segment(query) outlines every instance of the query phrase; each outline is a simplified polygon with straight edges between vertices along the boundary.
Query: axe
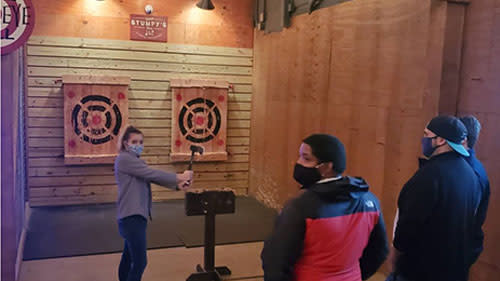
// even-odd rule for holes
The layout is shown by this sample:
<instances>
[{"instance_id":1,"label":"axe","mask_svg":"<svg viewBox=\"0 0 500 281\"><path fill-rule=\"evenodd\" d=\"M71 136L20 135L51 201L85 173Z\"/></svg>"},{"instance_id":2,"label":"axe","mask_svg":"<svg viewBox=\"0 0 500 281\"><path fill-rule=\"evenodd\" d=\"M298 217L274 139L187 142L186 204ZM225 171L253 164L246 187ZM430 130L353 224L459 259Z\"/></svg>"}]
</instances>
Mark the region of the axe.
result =
<instances>
[{"instance_id":1,"label":"axe","mask_svg":"<svg viewBox=\"0 0 500 281\"><path fill-rule=\"evenodd\" d=\"M198 154L203 155L204 150L203 147L194 145L191 145L190 147L191 153L190 164L189 162L188 170L192 170L193 161L194 159L195 153L200 153Z\"/></svg>"},{"instance_id":2,"label":"axe","mask_svg":"<svg viewBox=\"0 0 500 281\"><path fill-rule=\"evenodd\" d=\"M188 170L192 170L193 162L195 154L196 153L200 153L198 154L203 155L203 151L204 151L203 147L194 145L191 145L190 147L191 153L190 164L189 162Z\"/></svg>"}]
</instances>

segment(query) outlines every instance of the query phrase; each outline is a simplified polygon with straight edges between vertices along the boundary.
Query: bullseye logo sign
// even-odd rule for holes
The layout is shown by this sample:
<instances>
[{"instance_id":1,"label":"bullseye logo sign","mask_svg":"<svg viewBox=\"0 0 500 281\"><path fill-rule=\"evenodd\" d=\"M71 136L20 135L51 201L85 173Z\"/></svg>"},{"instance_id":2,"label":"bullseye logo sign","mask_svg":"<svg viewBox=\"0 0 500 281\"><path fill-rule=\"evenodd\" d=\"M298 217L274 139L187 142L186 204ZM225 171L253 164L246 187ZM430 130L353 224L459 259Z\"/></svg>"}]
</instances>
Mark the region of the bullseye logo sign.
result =
<instances>
[{"instance_id":1,"label":"bullseye logo sign","mask_svg":"<svg viewBox=\"0 0 500 281\"><path fill-rule=\"evenodd\" d=\"M81 140L94 145L104 144L110 141L119 134L122 123L122 115L118 106L111 100L107 97L100 95L90 95L81 99L79 103L75 105L72 111L71 118L74 133L81 138ZM74 147L77 144L73 142L74 143L70 143L70 147ZM120 93L123 97L119 96L119 98L124 98L124 94Z\"/></svg>"},{"instance_id":2,"label":"bullseye logo sign","mask_svg":"<svg viewBox=\"0 0 500 281\"><path fill-rule=\"evenodd\" d=\"M0 12L0 16L2 24L1 35L1 54L7 54L15 50L24 44L28 39L34 29L35 17L35 10L30 0L2 0L2 8Z\"/></svg>"}]
</instances>

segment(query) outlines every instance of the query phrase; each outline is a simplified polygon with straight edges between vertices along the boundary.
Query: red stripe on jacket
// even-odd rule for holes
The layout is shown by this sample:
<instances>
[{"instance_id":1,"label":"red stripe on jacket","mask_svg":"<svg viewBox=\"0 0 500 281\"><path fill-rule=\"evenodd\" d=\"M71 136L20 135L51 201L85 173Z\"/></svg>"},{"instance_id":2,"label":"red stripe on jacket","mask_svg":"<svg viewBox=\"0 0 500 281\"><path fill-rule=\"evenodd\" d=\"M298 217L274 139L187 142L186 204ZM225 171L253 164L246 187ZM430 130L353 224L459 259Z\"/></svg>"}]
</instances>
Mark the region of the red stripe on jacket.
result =
<instances>
[{"instance_id":1,"label":"red stripe on jacket","mask_svg":"<svg viewBox=\"0 0 500 281\"><path fill-rule=\"evenodd\" d=\"M337 217L314 219L306 219L306 230L302 255L295 267L295 281L361 281L361 273L359 263L361 257L364 249L368 243L370 235L379 218L380 212L361 212Z\"/></svg>"}]
</instances>

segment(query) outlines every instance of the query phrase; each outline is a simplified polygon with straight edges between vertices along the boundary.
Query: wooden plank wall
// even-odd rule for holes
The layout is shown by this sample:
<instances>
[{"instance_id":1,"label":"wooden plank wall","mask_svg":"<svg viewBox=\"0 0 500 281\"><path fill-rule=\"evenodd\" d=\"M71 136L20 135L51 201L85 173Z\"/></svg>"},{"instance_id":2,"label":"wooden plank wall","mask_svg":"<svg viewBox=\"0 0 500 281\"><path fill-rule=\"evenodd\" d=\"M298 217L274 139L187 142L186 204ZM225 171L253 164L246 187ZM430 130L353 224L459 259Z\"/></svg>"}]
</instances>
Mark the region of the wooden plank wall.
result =
<instances>
[{"instance_id":1,"label":"wooden plank wall","mask_svg":"<svg viewBox=\"0 0 500 281\"><path fill-rule=\"evenodd\" d=\"M186 165L171 165L169 161L171 125L171 92L168 81L173 78L209 78L226 80L234 86L234 91L229 93L227 142L230 155L228 162L195 164L195 186L204 188L227 187L236 189L239 194L246 194L248 185L250 114L252 95L252 76L253 54L251 49L232 48L94 39L51 37L31 37L27 47L28 87L27 109L28 115L27 125L28 149L29 195L31 206L79 204L116 201L116 189L112 165L92 166L65 166L63 158L63 98L60 77L65 74L82 74L130 76L132 80L129 91L129 123L142 129L145 134L145 146L144 159L156 168L179 171L185 169ZM182 194L154 186L153 191L153 200L163 200L171 198L179 198Z\"/></svg>"},{"instance_id":2,"label":"wooden plank wall","mask_svg":"<svg viewBox=\"0 0 500 281\"><path fill-rule=\"evenodd\" d=\"M36 16L36 23L33 35L42 36L77 37L124 40L128 40L130 35L130 14L144 14L144 6L148 4L152 5L154 10L152 16L168 16L168 42L173 43L206 45L243 48L253 48L253 32L252 9L254 0L219 0L213 1L216 8L208 12L198 8L194 5L200 0L169 0L125 1L67 0L58 0L55 6L53 0L35 0L34 4Z\"/></svg>"},{"instance_id":3,"label":"wooden plank wall","mask_svg":"<svg viewBox=\"0 0 500 281\"><path fill-rule=\"evenodd\" d=\"M500 0L486 0L480 1L472 0L466 9L464 33L464 44L457 111L458 115L473 114L479 119L483 126L476 148L478 157L483 163L488 173L491 185L491 194L489 208L485 228L485 249L471 272L471 281L490 281L499 280L500 270L500 176L498 172L500 168L500 131L499 127L500 121L500 84L499 80L500 70Z\"/></svg>"},{"instance_id":4,"label":"wooden plank wall","mask_svg":"<svg viewBox=\"0 0 500 281\"><path fill-rule=\"evenodd\" d=\"M293 167L298 155L298 149L302 139L311 133L324 132L338 136L346 146L348 159L347 164L347 174L366 178L372 190L381 200L388 231L392 228L398 194L404 184L417 169L417 158L421 152L420 142L426 123L437 113L441 75L441 68L447 2L426 0L403 1L397 0L367 0L349 2L332 7L321 9L311 14L294 17L291 28L275 34L256 32L255 41L254 89L255 93L252 105L252 116L250 193L270 205L278 208L299 190L292 177Z\"/></svg>"}]
</instances>

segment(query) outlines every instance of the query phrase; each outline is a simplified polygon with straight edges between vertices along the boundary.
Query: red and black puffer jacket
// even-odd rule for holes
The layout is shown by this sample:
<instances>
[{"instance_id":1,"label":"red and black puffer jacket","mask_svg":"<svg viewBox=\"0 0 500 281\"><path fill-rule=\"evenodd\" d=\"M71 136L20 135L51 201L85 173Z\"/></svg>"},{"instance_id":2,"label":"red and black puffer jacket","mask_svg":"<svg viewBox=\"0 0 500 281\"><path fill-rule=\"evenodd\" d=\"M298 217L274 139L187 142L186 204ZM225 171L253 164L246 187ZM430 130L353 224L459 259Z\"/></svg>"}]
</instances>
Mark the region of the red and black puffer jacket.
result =
<instances>
[{"instance_id":1,"label":"red and black puffer jacket","mask_svg":"<svg viewBox=\"0 0 500 281\"><path fill-rule=\"evenodd\" d=\"M263 264L265 281L358 281L367 279L377 271L388 255L388 247L384 223L379 202L375 196L369 190L368 184L362 178L345 177L341 179L313 185L304 193L287 204L277 219L274 231L270 238L266 241L261 256Z\"/></svg>"}]
</instances>

